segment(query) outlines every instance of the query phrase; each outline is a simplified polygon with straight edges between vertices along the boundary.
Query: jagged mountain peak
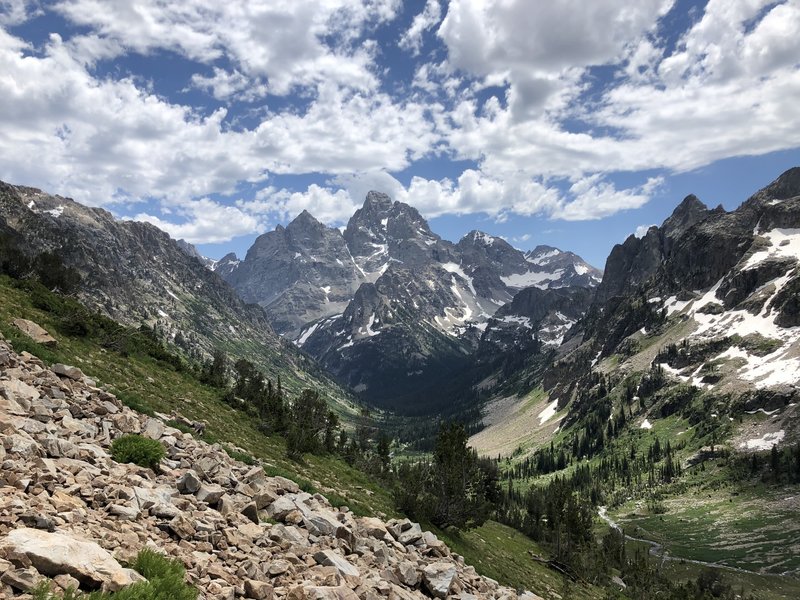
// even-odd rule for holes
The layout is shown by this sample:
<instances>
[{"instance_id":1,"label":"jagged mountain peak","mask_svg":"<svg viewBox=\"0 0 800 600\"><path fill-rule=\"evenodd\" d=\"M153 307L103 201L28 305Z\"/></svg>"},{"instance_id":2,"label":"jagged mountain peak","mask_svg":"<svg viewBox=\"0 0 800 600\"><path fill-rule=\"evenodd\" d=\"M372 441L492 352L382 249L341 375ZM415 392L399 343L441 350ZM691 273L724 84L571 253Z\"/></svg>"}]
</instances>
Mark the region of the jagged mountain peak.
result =
<instances>
[{"instance_id":1,"label":"jagged mountain peak","mask_svg":"<svg viewBox=\"0 0 800 600\"><path fill-rule=\"evenodd\" d=\"M495 243L500 242L507 244L502 238L496 237L479 230L472 230L462 237L459 242L478 244L485 246L493 246Z\"/></svg>"},{"instance_id":2,"label":"jagged mountain peak","mask_svg":"<svg viewBox=\"0 0 800 600\"><path fill-rule=\"evenodd\" d=\"M663 223L660 229L666 237L674 239L681 236L690 228L694 225L707 217L711 212L706 205L694 195L690 194L676 207L671 215Z\"/></svg>"},{"instance_id":3,"label":"jagged mountain peak","mask_svg":"<svg viewBox=\"0 0 800 600\"><path fill-rule=\"evenodd\" d=\"M291 223L300 222L305 222L320 223L307 209L303 209Z\"/></svg>"},{"instance_id":4,"label":"jagged mountain peak","mask_svg":"<svg viewBox=\"0 0 800 600\"><path fill-rule=\"evenodd\" d=\"M792 198L800 196L800 167L793 167L783 173L771 183L754 194L745 204L751 206L759 204L764 205L768 205Z\"/></svg>"},{"instance_id":5,"label":"jagged mountain peak","mask_svg":"<svg viewBox=\"0 0 800 600\"><path fill-rule=\"evenodd\" d=\"M286 227L286 232L290 235L312 235L316 237L330 234L341 235L338 229L327 226L312 215L309 211L304 209L300 214L295 217Z\"/></svg>"},{"instance_id":6,"label":"jagged mountain peak","mask_svg":"<svg viewBox=\"0 0 800 600\"><path fill-rule=\"evenodd\" d=\"M367 193L363 207L363 208L381 211L387 211L391 209L393 205L393 200L388 194L381 192L372 190Z\"/></svg>"},{"instance_id":7,"label":"jagged mountain peak","mask_svg":"<svg viewBox=\"0 0 800 600\"><path fill-rule=\"evenodd\" d=\"M700 200L695 194L689 194L677 205L672 214L673 217L693 212L705 211L708 210L707 205Z\"/></svg>"}]
</instances>

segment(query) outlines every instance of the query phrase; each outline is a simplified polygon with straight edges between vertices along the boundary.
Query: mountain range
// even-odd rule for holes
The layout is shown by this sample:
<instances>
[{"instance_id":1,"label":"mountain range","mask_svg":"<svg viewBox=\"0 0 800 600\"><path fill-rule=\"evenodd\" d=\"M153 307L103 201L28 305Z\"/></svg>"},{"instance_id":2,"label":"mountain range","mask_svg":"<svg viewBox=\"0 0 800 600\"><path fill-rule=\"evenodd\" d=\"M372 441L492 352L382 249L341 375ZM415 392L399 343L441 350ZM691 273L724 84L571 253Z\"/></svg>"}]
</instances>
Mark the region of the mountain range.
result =
<instances>
[{"instance_id":1,"label":"mountain range","mask_svg":"<svg viewBox=\"0 0 800 600\"><path fill-rule=\"evenodd\" d=\"M542 245L529 252L519 251L502 239L474 230L454 244L436 235L416 209L378 192L369 192L363 206L350 219L344 231L324 225L305 210L289 224L259 236L242 261L230 254L215 264L214 270L237 290L244 300L264 306L274 329L308 353L341 382L372 403L397 409L429 400L436 383L455 376L471 363L482 338L501 339L509 322L526 323L523 337L534 339L541 325L543 342L554 345L588 305L588 290L600 282L602 273L573 253ZM531 321L527 314L515 314L516 306L526 313L524 302L509 304L521 290L535 290L548 308ZM503 349L522 349L517 332ZM492 318L501 307L508 307L500 318ZM568 308L563 308L567 295L574 300Z\"/></svg>"}]
</instances>

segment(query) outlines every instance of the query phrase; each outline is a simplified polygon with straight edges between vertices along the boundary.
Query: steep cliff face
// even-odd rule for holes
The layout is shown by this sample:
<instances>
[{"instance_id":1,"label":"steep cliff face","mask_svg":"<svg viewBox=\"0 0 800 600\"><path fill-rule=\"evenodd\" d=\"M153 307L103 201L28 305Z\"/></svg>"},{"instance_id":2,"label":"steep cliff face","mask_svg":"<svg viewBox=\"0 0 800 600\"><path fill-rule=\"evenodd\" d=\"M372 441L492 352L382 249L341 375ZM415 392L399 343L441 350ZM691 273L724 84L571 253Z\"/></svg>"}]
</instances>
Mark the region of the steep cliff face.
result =
<instances>
[{"instance_id":1,"label":"steep cliff face","mask_svg":"<svg viewBox=\"0 0 800 600\"><path fill-rule=\"evenodd\" d=\"M640 238L630 235L623 244L614 246L607 260L602 280L597 289L596 298L598 303L602 303L615 296L628 294L654 275L675 249L676 243L680 244L688 231L696 224L707 218L712 212L698 199L693 195L688 195L676 208L670 217L659 227L652 227Z\"/></svg>"},{"instance_id":2,"label":"steep cliff face","mask_svg":"<svg viewBox=\"0 0 800 600\"><path fill-rule=\"evenodd\" d=\"M296 336L302 325L317 319L342 312L360 284L366 280L351 256L341 232L320 223L308 211L304 211L285 228L280 227L257 238L244 260L233 268L223 271L230 262L222 260L218 271L239 293L245 301L259 304L266 308L277 331L291 338Z\"/></svg>"},{"instance_id":3,"label":"steep cliff face","mask_svg":"<svg viewBox=\"0 0 800 600\"><path fill-rule=\"evenodd\" d=\"M797 295L800 288L800 169L791 169L729 213L721 208L708 210L693 196L687 197L660 227L652 227L642 239L631 237L611 251L603 281L586 316L572 331L581 344L560 349L560 360L545 378L551 392L562 405L578 397L574 382L602 365L607 357L617 357L619 373L662 365L675 383L691 384L698 390L743 398L756 409L763 390L780 390L786 399L794 397L798 381L795 374L800 366L800 324Z\"/></svg>"}]
</instances>

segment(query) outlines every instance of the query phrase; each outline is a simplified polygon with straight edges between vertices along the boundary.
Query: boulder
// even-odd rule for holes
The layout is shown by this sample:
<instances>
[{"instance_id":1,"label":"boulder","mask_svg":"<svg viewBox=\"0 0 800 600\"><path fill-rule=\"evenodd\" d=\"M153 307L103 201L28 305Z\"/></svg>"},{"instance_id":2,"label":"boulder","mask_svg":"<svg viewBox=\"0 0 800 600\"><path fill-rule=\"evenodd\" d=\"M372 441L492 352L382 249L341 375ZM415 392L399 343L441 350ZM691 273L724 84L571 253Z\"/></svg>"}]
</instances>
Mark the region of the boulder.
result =
<instances>
[{"instance_id":1,"label":"boulder","mask_svg":"<svg viewBox=\"0 0 800 600\"><path fill-rule=\"evenodd\" d=\"M164 435L165 429L164 423L158 419L153 418L149 418L142 432L144 436L155 440L159 440Z\"/></svg>"},{"instance_id":2,"label":"boulder","mask_svg":"<svg viewBox=\"0 0 800 600\"><path fill-rule=\"evenodd\" d=\"M170 530L181 539L187 539L191 538L195 535L196 530L192 522L183 514L177 514L169 523Z\"/></svg>"},{"instance_id":3,"label":"boulder","mask_svg":"<svg viewBox=\"0 0 800 600\"><path fill-rule=\"evenodd\" d=\"M445 561L440 561L435 563L427 565L422 571L425 588L436 598L445 598L449 593L457 575L457 570L454 563Z\"/></svg>"},{"instance_id":4,"label":"boulder","mask_svg":"<svg viewBox=\"0 0 800 600\"><path fill-rule=\"evenodd\" d=\"M196 498L200 501L205 502L210 505L216 505L225 493L225 489L221 486L217 484L212 484L202 483L196 494Z\"/></svg>"},{"instance_id":5,"label":"boulder","mask_svg":"<svg viewBox=\"0 0 800 600\"><path fill-rule=\"evenodd\" d=\"M419 523L412 523L411 527L402 531L396 539L402 544L407 545L413 544L422 538L423 533Z\"/></svg>"},{"instance_id":6,"label":"boulder","mask_svg":"<svg viewBox=\"0 0 800 600\"><path fill-rule=\"evenodd\" d=\"M268 567L267 571L270 576L278 576L283 574L290 570L291 564L286 560L278 559L271 562Z\"/></svg>"},{"instance_id":7,"label":"boulder","mask_svg":"<svg viewBox=\"0 0 800 600\"><path fill-rule=\"evenodd\" d=\"M329 536L334 535L341 526L341 524L336 518L334 514L328 511L322 510L318 512L311 512L309 511L304 514L303 521L306 528L311 534L318 535Z\"/></svg>"},{"instance_id":8,"label":"boulder","mask_svg":"<svg viewBox=\"0 0 800 600\"><path fill-rule=\"evenodd\" d=\"M271 600L273 596L273 588L270 584L260 581L247 579L244 583L244 587L245 597L256 600Z\"/></svg>"},{"instance_id":9,"label":"boulder","mask_svg":"<svg viewBox=\"0 0 800 600\"><path fill-rule=\"evenodd\" d=\"M68 378L72 380L79 381L83 379L83 372L79 368L72 366L65 365L61 363L56 363L50 368L53 372L60 376Z\"/></svg>"},{"instance_id":10,"label":"boulder","mask_svg":"<svg viewBox=\"0 0 800 600\"><path fill-rule=\"evenodd\" d=\"M282 520L292 511L298 509L294 501L286 496L281 496L267 507L266 511L269 517L278 520Z\"/></svg>"},{"instance_id":11,"label":"boulder","mask_svg":"<svg viewBox=\"0 0 800 600\"><path fill-rule=\"evenodd\" d=\"M384 540L388 532L386 526L380 519L372 517L362 517L357 519L357 524L360 531L366 536Z\"/></svg>"},{"instance_id":12,"label":"boulder","mask_svg":"<svg viewBox=\"0 0 800 600\"><path fill-rule=\"evenodd\" d=\"M0 548L8 553L25 555L40 574L50 577L65 574L73 576L83 584L93 587L102 587L109 591L117 591L134 582L134 578L129 570L124 568L106 551L96 543L59 533L53 533L27 528L19 528L11 531L0 544Z\"/></svg>"},{"instance_id":13,"label":"boulder","mask_svg":"<svg viewBox=\"0 0 800 600\"><path fill-rule=\"evenodd\" d=\"M240 513L254 523L259 525L260 520L257 507L255 502L249 502L240 509Z\"/></svg>"},{"instance_id":14,"label":"boulder","mask_svg":"<svg viewBox=\"0 0 800 600\"><path fill-rule=\"evenodd\" d=\"M395 573L399 581L404 585L408 587L415 587L419 581L419 575L416 568L416 565L408 561L401 561L395 569Z\"/></svg>"},{"instance_id":15,"label":"boulder","mask_svg":"<svg viewBox=\"0 0 800 600\"><path fill-rule=\"evenodd\" d=\"M30 591L36 587L42 579L36 569L31 567L24 569L12 569L7 571L0 576L0 582L10 586L15 589L24 592Z\"/></svg>"},{"instance_id":16,"label":"boulder","mask_svg":"<svg viewBox=\"0 0 800 600\"><path fill-rule=\"evenodd\" d=\"M271 527L269 534L269 538L278 542L287 542L290 544L306 544L307 540L303 535L301 530L294 526L285 526L281 524L276 524Z\"/></svg>"},{"instance_id":17,"label":"boulder","mask_svg":"<svg viewBox=\"0 0 800 600\"><path fill-rule=\"evenodd\" d=\"M314 554L314 560L321 565L334 567L343 577L360 577L360 571L343 557L332 550L323 550Z\"/></svg>"},{"instance_id":18,"label":"boulder","mask_svg":"<svg viewBox=\"0 0 800 600\"><path fill-rule=\"evenodd\" d=\"M358 600L359 598L353 590L346 586L320 586L307 585L303 586L297 586L291 589L287 596L287 600Z\"/></svg>"},{"instance_id":19,"label":"boulder","mask_svg":"<svg viewBox=\"0 0 800 600\"><path fill-rule=\"evenodd\" d=\"M36 323L27 319L15 318L12 322L21 332L30 338L35 342L44 346L53 347L57 346L57 340L53 337L43 328Z\"/></svg>"},{"instance_id":20,"label":"boulder","mask_svg":"<svg viewBox=\"0 0 800 600\"><path fill-rule=\"evenodd\" d=\"M184 473L177 482L177 489L183 494L195 494L200 490L202 482L194 472L190 470Z\"/></svg>"}]
</instances>

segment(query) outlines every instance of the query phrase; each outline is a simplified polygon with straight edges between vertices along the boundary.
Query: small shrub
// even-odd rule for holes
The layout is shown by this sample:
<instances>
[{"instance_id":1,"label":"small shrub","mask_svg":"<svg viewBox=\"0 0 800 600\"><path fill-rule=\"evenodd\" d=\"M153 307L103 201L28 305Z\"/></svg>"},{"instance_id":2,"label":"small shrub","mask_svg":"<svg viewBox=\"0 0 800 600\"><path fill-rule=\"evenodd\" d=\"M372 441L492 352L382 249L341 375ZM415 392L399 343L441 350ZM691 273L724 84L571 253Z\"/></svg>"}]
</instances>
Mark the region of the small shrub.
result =
<instances>
[{"instance_id":1,"label":"small shrub","mask_svg":"<svg viewBox=\"0 0 800 600\"><path fill-rule=\"evenodd\" d=\"M318 491L310 481L301 478L297 478L296 482L302 491L310 494L314 494Z\"/></svg>"},{"instance_id":2,"label":"small shrub","mask_svg":"<svg viewBox=\"0 0 800 600\"><path fill-rule=\"evenodd\" d=\"M121 436L113 442L111 446L111 455L114 460L121 463L133 463L143 467L151 468L156 471L161 460L165 455L165 450L159 442L136 434Z\"/></svg>"},{"instance_id":3,"label":"small shrub","mask_svg":"<svg viewBox=\"0 0 800 600\"><path fill-rule=\"evenodd\" d=\"M167 558L150 549L142 549L131 567L145 577L148 581L132 585L112 594L101 592L96 592L85 594L72 590L64 591L63 600L196 600L198 594L197 590L184 582L185 569L178 561ZM45 581L32 591L34 600L62 600L61 596L51 592L49 582Z\"/></svg>"}]
</instances>

